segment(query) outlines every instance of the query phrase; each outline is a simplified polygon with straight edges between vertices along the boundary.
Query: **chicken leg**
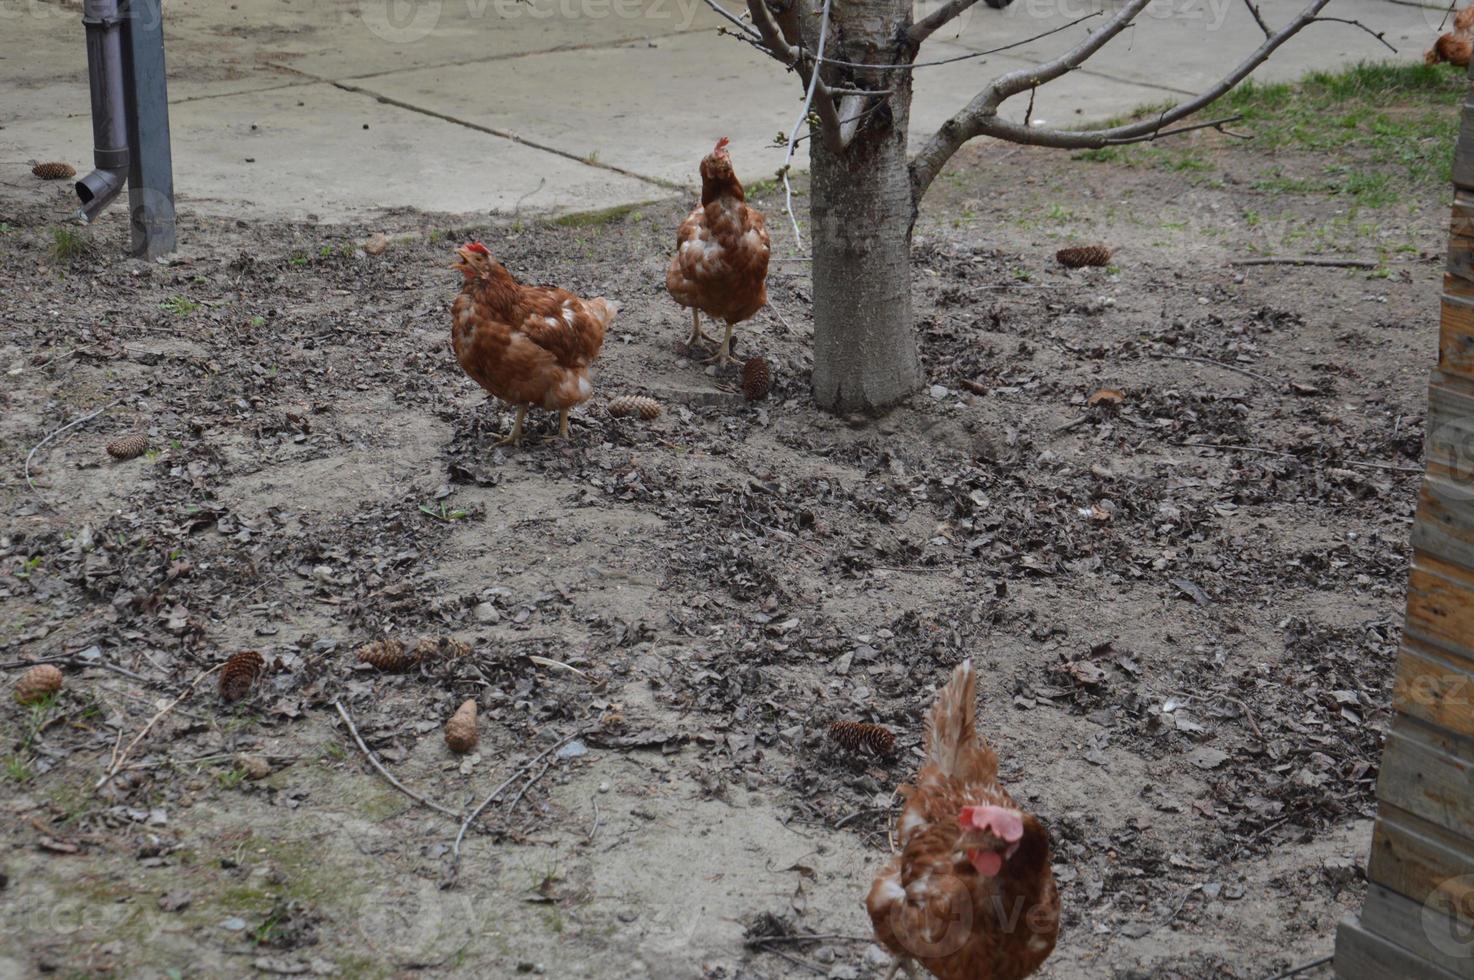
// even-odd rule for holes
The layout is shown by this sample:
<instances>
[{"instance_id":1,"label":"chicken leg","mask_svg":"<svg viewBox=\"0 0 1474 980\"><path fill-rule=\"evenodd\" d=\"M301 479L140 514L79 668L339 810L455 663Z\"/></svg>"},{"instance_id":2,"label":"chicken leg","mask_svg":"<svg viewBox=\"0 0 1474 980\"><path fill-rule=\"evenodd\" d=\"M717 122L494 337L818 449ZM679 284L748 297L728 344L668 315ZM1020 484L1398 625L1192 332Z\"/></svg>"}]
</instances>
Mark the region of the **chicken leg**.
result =
<instances>
[{"instance_id":1,"label":"chicken leg","mask_svg":"<svg viewBox=\"0 0 1474 980\"><path fill-rule=\"evenodd\" d=\"M736 359L730 354L734 325L730 322L726 324L725 334L717 353L702 362L709 363L715 362L718 366L724 366L736 363Z\"/></svg>"},{"instance_id":2,"label":"chicken leg","mask_svg":"<svg viewBox=\"0 0 1474 980\"><path fill-rule=\"evenodd\" d=\"M884 980L893 980L899 971L904 971L906 977L912 980L916 980L915 964L911 959L904 957L895 957L889 969L885 975Z\"/></svg>"},{"instance_id":3,"label":"chicken leg","mask_svg":"<svg viewBox=\"0 0 1474 980\"><path fill-rule=\"evenodd\" d=\"M560 410L559 421L559 434L565 441L570 439L569 414L569 409L565 408Z\"/></svg>"},{"instance_id":4,"label":"chicken leg","mask_svg":"<svg viewBox=\"0 0 1474 980\"><path fill-rule=\"evenodd\" d=\"M686 347L691 347L702 341L715 343L715 340L703 331L700 324L700 310L694 307L692 309L692 316L693 324L692 331L686 342Z\"/></svg>"},{"instance_id":5,"label":"chicken leg","mask_svg":"<svg viewBox=\"0 0 1474 980\"><path fill-rule=\"evenodd\" d=\"M510 444L519 444L523 434L523 424L528 410L526 405L517 407L516 415L512 431L504 438L492 445L499 446Z\"/></svg>"}]
</instances>

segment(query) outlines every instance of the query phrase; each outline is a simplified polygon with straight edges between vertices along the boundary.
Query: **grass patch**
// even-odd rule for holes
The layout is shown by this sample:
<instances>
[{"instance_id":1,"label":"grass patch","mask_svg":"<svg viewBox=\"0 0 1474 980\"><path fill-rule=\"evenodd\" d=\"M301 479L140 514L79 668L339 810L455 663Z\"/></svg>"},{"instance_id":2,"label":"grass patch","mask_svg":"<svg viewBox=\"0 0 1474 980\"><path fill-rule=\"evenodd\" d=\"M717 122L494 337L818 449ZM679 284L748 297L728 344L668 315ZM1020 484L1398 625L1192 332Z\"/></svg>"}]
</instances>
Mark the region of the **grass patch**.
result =
<instances>
[{"instance_id":1,"label":"grass patch","mask_svg":"<svg viewBox=\"0 0 1474 980\"><path fill-rule=\"evenodd\" d=\"M1380 208L1397 203L1408 187L1448 184L1460 120L1459 104L1468 86L1463 71L1446 65L1388 63L1361 63L1335 72L1313 71L1294 83L1259 83L1250 79L1198 114L1198 120L1235 113L1242 117L1229 128L1253 135L1251 140L1234 140L1206 131L1155 143L1109 147L1078 152L1074 159L1200 174L1213 168L1200 152L1206 140L1228 152L1248 153L1267 160L1276 150L1326 155L1325 179L1287 178L1272 164L1252 180L1255 188L1268 193L1321 194L1350 197L1359 207ZM1162 107L1150 105L1126 118L1107 121L1115 125L1161 113Z\"/></svg>"},{"instance_id":2,"label":"grass patch","mask_svg":"<svg viewBox=\"0 0 1474 980\"><path fill-rule=\"evenodd\" d=\"M575 228L599 226L610 224L620 220L642 207L642 202L612 206L601 210L573 212L550 218L548 223L554 226Z\"/></svg>"},{"instance_id":3,"label":"grass patch","mask_svg":"<svg viewBox=\"0 0 1474 980\"><path fill-rule=\"evenodd\" d=\"M184 316L194 312L199 309L201 304L183 296L177 295L168 298L160 304L161 309L176 315Z\"/></svg>"},{"instance_id":4,"label":"grass patch","mask_svg":"<svg viewBox=\"0 0 1474 980\"><path fill-rule=\"evenodd\" d=\"M93 248L92 241L86 233L79 229L66 226L54 226L51 230L52 243L50 249L51 258L58 263L68 264L89 254Z\"/></svg>"}]
</instances>

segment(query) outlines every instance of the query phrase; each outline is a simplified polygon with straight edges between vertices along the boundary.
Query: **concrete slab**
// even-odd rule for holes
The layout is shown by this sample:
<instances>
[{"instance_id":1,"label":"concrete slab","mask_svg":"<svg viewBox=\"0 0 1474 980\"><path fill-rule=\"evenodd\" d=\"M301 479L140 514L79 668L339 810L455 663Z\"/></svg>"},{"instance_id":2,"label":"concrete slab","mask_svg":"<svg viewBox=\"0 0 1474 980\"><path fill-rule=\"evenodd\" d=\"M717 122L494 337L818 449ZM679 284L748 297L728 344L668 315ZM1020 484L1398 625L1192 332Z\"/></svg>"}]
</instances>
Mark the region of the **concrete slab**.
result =
<instances>
[{"instance_id":1,"label":"concrete slab","mask_svg":"<svg viewBox=\"0 0 1474 980\"><path fill-rule=\"evenodd\" d=\"M234 57L258 64L284 66L320 79L339 80L445 64L462 64L562 50L578 49L715 27L719 19L699 0L382 0L261 0L231 4L226 10L215 0L174 0L169 9L171 35L189 44L230 51Z\"/></svg>"},{"instance_id":2,"label":"concrete slab","mask_svg":"<svg viewBox=\"0 0 1474 980\"><path fill-rule=\"evenodd\" d=\"M1096 87L1121 81L1161 88L1166 93L1196 93L1220 79L1265 39L1243 0L1155 0L1128 29L1098 52L1078 74L1094 77ZM1335 0L1323 11L1325 15L1359 20L1374 30L1383 31L1401 55L1395 55L1366 32L1344 24L1313 24L1280 48L1255 76L1265 81L1289 80L1315 69L1338 69L1361 60L1417 59L1437 35L1437 27L1446 10L1374 0ZM1007 52L1008 59L988 62L1008 69L1021 59L1037 63L1052 58L1074 46L1113 14L1119 5L1087 0L1018 0L1001 12L979 4L969 10L951 29L933 36L980 52L1028 38L1099 10L1104 13L1071 29ZM1255 0L1271 30L1291 21L1305 6L1304 0ZM922 9L935 6L938 0L923 0ZM1111 116L1131 107L1119 105ZM933 57L923 49L923 58Z\"/></svg>"},{"instance_id":3,"label":"concrete slab","mask_svg":"<svg viewBox=\"0 0 1474 980\"><path fill-rule=\"evenodd\" d=\"M447 124L321 83L185 103L172 109L176 188L184 207L199 213L339 221L379 209L409 207L454 213L522 210L591 209L657 198L668 192L656 186L529 148L508 140ZM90 157L90 132L66 120L31 120L7 126L6 133L18 147L46 147L48 156L81 161Z\"/></svg>"},{"instance_id":4,"label":"concrete slab","mask_svg":"<svg viewBox=\"0 0 1474 980\"><path fill-rule=\"evenodd\" d=\"M712 29L720 20L697 0L172 0L166 6L177 186L183 206L214 212L334 220L399 206L456 211L602 207L651 198L694 183L696 162L718 136L730 136L740 171L756 179L774 173L783 157L772 138L792 126L802 98L796 78L752 49ZM1239 60L1261 37L1242 0L1157 0L1135 27L1106 47L1088 66L1041 89L1033 116L1055 126L1080 124L1201 89ZM65 159L82 168L92 155L83 35L76 4L33 0L0 0L0 127L7 150L0 170L22 178L26 158ZM1055 55L1085 34L1084 25L1004 53L918 71L912 118L914 140L930 133L996 75ZM1025 39L1100 7L1102 0L1018 0L1004 12L977 3L951 31L926 45L922 59L934 60ZM1279 79L1389 54L1364 32L1327 23L1285 46L1259 77ZM1434 34L1444 8L1374 0L1335 0L1326 13L1363 20L1415 57ZM1268 22L1281 23L1300 9L1302 0L1261 0ZM1005 113L1021 119L1027 98L1007 103Z\"/></svg>"}]
</instances>

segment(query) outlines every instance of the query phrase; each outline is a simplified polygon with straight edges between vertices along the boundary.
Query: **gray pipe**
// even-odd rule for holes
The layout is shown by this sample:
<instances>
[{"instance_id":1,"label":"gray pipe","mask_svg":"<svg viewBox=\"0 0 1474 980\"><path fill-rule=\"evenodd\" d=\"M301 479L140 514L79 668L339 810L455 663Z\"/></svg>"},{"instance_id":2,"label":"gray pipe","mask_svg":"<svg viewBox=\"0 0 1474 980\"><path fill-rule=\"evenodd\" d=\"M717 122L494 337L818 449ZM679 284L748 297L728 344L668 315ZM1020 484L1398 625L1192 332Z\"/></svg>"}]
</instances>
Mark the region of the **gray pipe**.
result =
<instances>
[{"instance_id":1,"label":"gray pipe","mask_svg":"<svg viewBox=\"0 0 1474 980\"><path fill-rule=\"evenodd\" d=\"M118 0L83 0L83 21L86 31L88 63L94 136L94 170L76 182L75 188L82 205L76 216L84 224L90 223L127 185L130 164L124 95L121 33L122 27Z\"/></svg>"}]
</instances>

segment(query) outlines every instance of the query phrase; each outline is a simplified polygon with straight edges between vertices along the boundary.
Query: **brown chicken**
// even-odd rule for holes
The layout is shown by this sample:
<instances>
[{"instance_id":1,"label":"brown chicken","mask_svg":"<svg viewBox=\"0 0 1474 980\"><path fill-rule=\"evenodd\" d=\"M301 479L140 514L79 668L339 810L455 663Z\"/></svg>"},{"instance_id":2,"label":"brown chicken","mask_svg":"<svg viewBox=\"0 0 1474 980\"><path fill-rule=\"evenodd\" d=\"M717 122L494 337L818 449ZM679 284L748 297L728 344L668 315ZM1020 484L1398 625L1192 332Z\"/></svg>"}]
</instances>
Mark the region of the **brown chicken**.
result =
<instances>
[{"instance_id":1,"label":"brown chicken","mask_svg":"<svg viewBox=\"0 0 1474 980\"><path fill-rule=\"evenodd\" d=\"M970 659L956 668L949 683L939 693L926 721L926 758L915 785L901 787L905 802L896 828L900 850L875 879L866 902L878 942L898 957L887 978L903 967L911 976L913 960L940 980L1018 980L1033 973L1053 951L1059 927L1059 900L1052 872L1048 835L1036 816L1022 812L998 781L996 755L975 733L975 676Z\"/></svg>"},{"instance_id":2,"label":"brown chicken","mask_svg":"<svg viewBox=\"0 0 1474 980\"><path fill-rule=\"evenodd\" d=\"M768 302L765 283L770 253L770 242L762 213L746 204L744 190L734 172L724 136L701 162L702 198L678 229L676 250L666 274L667 290L678 303L692 310L692 331L687 345L710 339L701 328L700 313L726 322L725 335L716 354L709 359L723 365L732 363L731 342L734 325L750 318Z\"/></svg>"},{"instance_id":3,"label":"brown chicken","mask_svg":"<svg viewBox=\"0 0 1474 980\"><path fill-rule=\"evenodd\" d=\"M467 374L491 394L517 407L513 431L497 445L520 442L527 410L534 406L558 411L560 436L569 436L568 410L592 397L589 367L601 350L604 336L616 313L617 305L603 298L585 300L561 288L521 285L481 242L472 242L457 250L458 261L452 265L464 275L463 287L453 304L452 344L458 361Z\"/></svg>"},{"instance_id":4,"label":"brown chicken","mask_svg":"<svg viewBox=\"0 0 1474 980\"><path fill-rule=\"evenodd\" d=\"M1425 53L1425 63L1429 65L1447 62L1459 67L1468 67L1474 47L1474 3L1459 11L1455 16L1453 24L1454 30L1439 37L1432 48Z\"/></svg>"}]
</instances>

